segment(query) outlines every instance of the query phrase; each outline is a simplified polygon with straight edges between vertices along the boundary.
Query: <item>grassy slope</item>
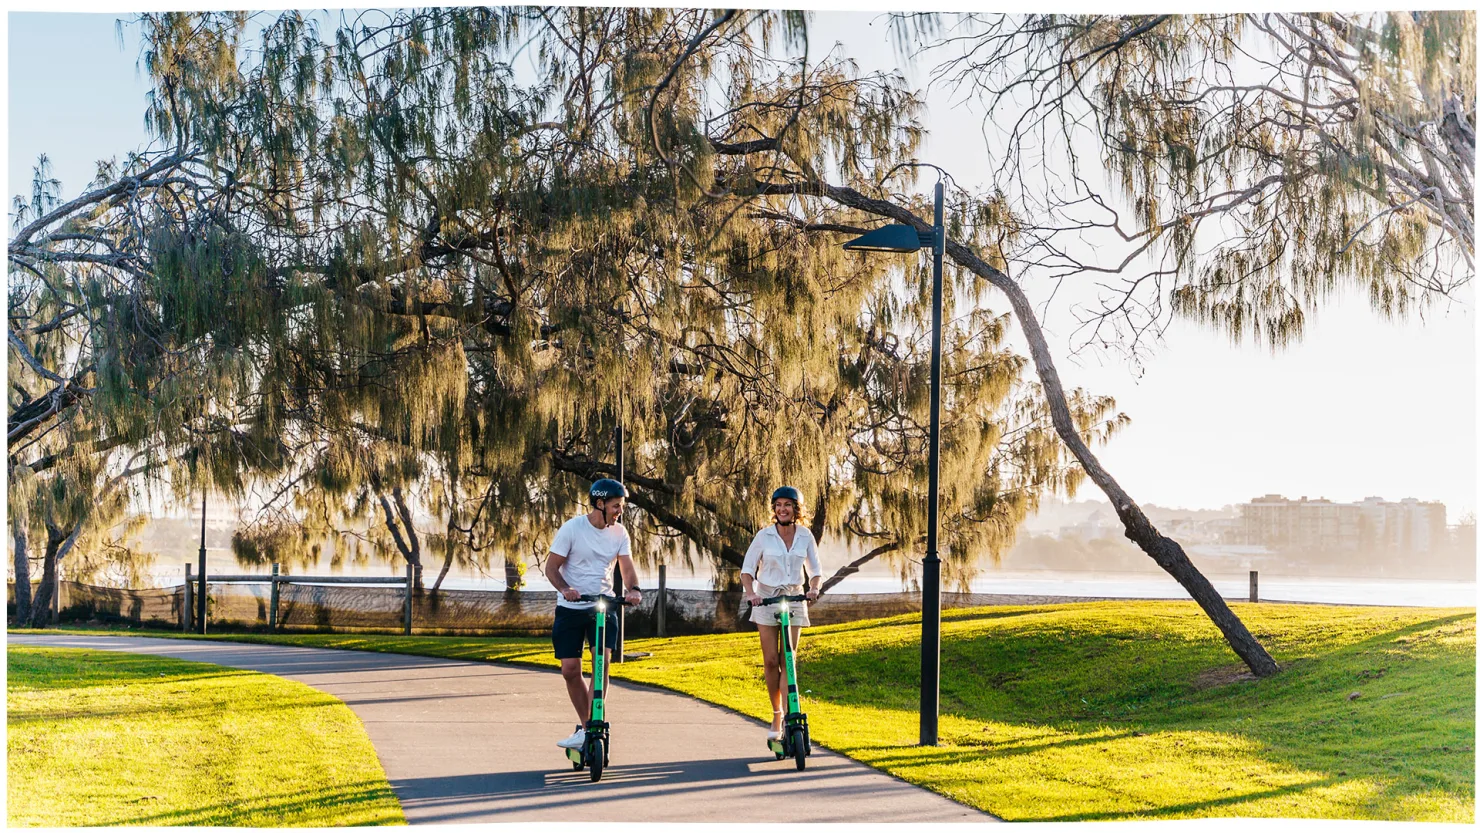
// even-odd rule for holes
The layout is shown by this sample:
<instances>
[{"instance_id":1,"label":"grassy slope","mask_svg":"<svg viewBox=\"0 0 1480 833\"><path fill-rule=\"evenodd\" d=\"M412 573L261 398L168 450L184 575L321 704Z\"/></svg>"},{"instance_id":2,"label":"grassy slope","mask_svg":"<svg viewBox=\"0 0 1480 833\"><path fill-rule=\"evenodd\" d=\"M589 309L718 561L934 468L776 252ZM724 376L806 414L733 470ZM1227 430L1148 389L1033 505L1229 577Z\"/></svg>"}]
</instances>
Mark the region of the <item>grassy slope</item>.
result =
<instances>
[{"instance_id":1,"label":"grassy slope","mask_svg":"<svg viewBox=\"0 0 1480 833\"><path fill-rule=\"evenodd\" d=\"M1241 816L1396 819L1471 822L1474 818L1475 617L1473 609L1419 609L1234 604L1234 609L1286 668L1269 680L1236 679L1239 666L1215 629L1192 603L1110 602L947 611L944 615L941 746L917 747L918 615L810 629L799 654L805 707L818 743L1010 820L1075 820ZM630 642L630 650L652 651L653 658L614 667L616 676L680 691L761 719L768 714L753 633ZM308 635L241 635L228 638L552 665L546 640Z\"/></svg>"},{"instance_id":2,"label":"grassy slope","mask_svg":"<svg viewBox=\"0 0 1480 833\"><path fill-rule=\"evenodd\" d=\"M302 684L267 675L200 663L109 652L8 646L8 826L176 825L193 824L232 826L371 825L404 823L403 816L359 719L338 700Z\"/></svg>"}]
</instances>

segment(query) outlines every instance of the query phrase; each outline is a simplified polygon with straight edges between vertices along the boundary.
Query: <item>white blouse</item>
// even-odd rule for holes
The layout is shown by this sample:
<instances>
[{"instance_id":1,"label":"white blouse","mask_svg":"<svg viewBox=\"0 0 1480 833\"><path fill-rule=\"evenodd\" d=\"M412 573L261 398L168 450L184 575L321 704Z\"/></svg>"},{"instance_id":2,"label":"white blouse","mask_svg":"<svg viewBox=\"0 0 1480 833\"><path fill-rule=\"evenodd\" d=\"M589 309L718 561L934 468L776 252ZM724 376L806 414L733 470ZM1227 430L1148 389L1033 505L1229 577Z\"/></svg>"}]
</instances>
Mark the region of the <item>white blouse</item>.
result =
<instances>
[{"instance_id":1,"label":"white blouse","mask_svg":"<svg viewBox=\"0 0 1480 833\"><path fill-rule=\"evenodd\" d=\"M802 566L806 565L814 576L822 574L815 539L806 527L797 524L792 546L788 549L774 524L759 531L755 536L746 553L741 571L741 575L749 575L759 582L772 587L803 584Z\"/></svg>"}]
</instances>

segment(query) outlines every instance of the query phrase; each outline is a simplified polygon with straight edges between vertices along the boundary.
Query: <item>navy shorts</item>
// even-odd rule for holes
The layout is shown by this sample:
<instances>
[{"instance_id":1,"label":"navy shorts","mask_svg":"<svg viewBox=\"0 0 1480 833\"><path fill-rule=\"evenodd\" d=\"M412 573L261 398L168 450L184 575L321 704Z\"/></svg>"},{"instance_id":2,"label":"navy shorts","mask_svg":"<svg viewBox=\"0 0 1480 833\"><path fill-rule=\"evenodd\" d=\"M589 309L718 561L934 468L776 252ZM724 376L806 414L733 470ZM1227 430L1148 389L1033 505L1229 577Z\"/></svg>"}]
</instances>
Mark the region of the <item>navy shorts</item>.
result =
<instances>
[{"instance_id":1,"label":"navy shorts","mask_svg":"<svg viewBox=\"0 0 1480 833\"><path fill-rule=\"evenodd\" d=\"M593 653L596 639L596 609L579 609L557 606L552 631L553 654L557 659L582 658L585 645L591 646ZM616 614L609 611L606 617L604 647L609 650L613 648L616 637Z\"/></svg>"}]
</instances>

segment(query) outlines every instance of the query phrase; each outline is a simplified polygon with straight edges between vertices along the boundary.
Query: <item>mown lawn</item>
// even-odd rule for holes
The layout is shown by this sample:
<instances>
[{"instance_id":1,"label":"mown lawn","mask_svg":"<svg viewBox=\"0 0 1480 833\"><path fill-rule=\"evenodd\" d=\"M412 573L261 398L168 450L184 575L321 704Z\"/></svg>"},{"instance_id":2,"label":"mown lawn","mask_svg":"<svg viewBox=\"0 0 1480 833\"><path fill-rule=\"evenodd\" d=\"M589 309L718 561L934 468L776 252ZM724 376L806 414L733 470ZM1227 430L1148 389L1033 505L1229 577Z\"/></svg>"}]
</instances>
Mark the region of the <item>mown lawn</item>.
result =
<instances>
[{"instance_id":1,"label":"mown lawn","mask_svg":"<svg viewBox=\"0 0 1480 833\"><path fill-rule=\"evenodd\" d=\"M1235 604L1234 608L1285 668L1268 680L1249 679L1214 627L1192 603L1147 601L950 610L943 615L940 746L918 747L918 615L809 629L799 654L803 700L817 743L1008 820L1118 820L1232 816L1474 822L1475 610ZM613 667L614 676L679 691L763 720L768 714L754 633L629 641L629 650L651 651L653 657ZM545 639L243 634L228 639L425 654L452 658L554 665Z\"/></svg>"},{"instance_id":2,"label":"mown lawn","mask_svg":"<svg viewBox=\"0 0 1480 833\"><path fill-rule=\"evenodd\" d=\"M195 662L111 652L10 645L7 650L7 826L44 827L123 825L318 826L403 824L405 819L360 721L342 702L307 686L268 675Z\"/></svg>"}]
</instances>

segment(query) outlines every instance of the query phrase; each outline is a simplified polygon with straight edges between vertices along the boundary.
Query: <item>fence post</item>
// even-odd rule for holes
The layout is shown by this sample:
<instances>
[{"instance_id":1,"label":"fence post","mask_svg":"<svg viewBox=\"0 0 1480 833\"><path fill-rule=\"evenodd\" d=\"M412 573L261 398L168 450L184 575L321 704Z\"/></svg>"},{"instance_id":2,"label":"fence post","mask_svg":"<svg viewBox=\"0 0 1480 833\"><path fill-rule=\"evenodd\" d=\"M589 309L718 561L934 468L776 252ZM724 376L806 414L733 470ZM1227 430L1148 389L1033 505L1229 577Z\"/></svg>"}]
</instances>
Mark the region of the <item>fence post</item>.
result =
<instances>
[{"instance_id":1,"label":"fence post","mask_svg":"<svg viewBox=\"0 0 1480 833\"><path fill-rule=\"evenodd\" d=\"M404 609L404 635L410 636L412 632L412 607L413 577L413 567L409 562L406 567L405 576Z\"/></svg>"},{"instance_id":2,"label":"fence post","mask_svg":"<svg viewBox=\"0 0 1480 833\"><path fill-rule=\"evenodd\" d=\"M278 579L280 572L280 564L276 562L272 564L271 574L272 578L270 593L269 626L269 631L276 631L278 623L279 601L279 584Z\"/></svg>"},{"instance_id":3,"label":"fence post","mask_svg":"<svg viewBox=\"0 0 1480 833\"><path fill-rule=\"evenodd\" d=\"M183 593L181 619L182 630L188 633L191 629L193 605L192 570L192 565L186 561L185 568L185 579L183 587Z\"/></svg>"},{"instance_id":4,"label":"fence post","mask_svg":"<svg viewBox=\"0 0 1480 833\"><path fill-rule=\"evenodd\" d=\"M666 634L666 564L660 564L658 568L658 591L656 605L656 635L663 638Z\"/></svg>"},{"instance_id":5,"label":"fence post","mask_svg":"<svg viewBox=\"0 0 1480 833\"><path fill-rule=\"evenodd\" d=\"M1249 602L1259 602L1258 591L1258 570L1251 570L1249 574Z\"/></svg>"}]
</instances>

